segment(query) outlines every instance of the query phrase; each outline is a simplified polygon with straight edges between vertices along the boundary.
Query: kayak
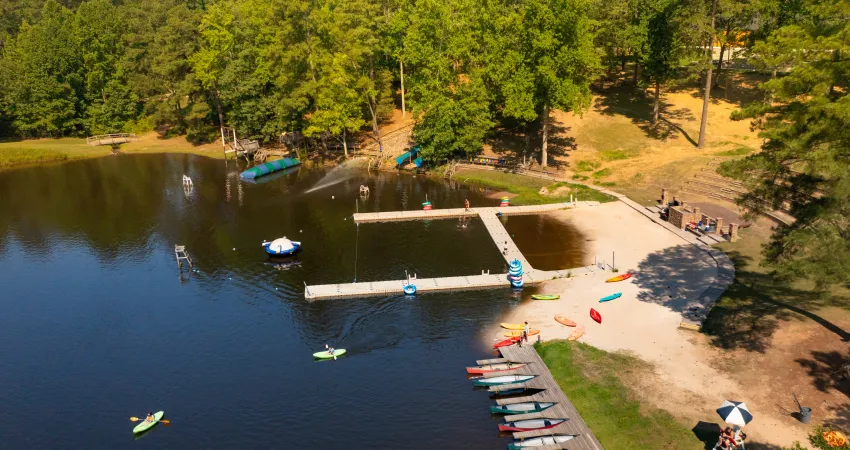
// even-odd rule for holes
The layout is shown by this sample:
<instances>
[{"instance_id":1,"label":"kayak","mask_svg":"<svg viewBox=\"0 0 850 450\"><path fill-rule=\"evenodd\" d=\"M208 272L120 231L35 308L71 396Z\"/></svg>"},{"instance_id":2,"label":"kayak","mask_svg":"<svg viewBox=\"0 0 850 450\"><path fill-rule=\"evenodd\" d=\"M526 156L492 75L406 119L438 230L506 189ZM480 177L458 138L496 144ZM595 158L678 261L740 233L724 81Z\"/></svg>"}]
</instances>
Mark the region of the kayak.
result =
<instances>
[{"instance_id":1,"label":"kayak","mask_svg":"<svg viewBox=\"0 0 850 450\"><path fill-rule=\"evenodd\" d=\"M518 432L552 428L567 421L569 419L531 419L529 420L524 420L513 422L508 422L498 425L499 431L511 431Z\"/></svg>"},{"instance_id":2,"label":"kayak","mask_svg":"<svg viewBox=\"0 0 850 450\"><path fill-rule=\"evenodd\" d=\"M560 298L560 295L555 294L549 295L540 295L536 294L531 296L533 300L556 300Z\"/></svg>"},{"instance_id":3,"label":"kayak","mask_svg":"<svg viewBox=\"0 0 850 450\"><path fill-rule=\"evenodd\" d=\"M160 411L153 414L155 420L151 421L145 420L138 424L133 430L134 433L140 433L149 429L159 422L164 415L164 411Z\"/></svg>"},{"instance_id":4,"label":"kayak","mask_svg":"<svg viewBox=\"0 0 850 450\"><path fill-rule=\"evenodd\" d=\"M313 354L314 358L321 359L326 359L333 358L334 356L338 357L346 353L346 349L335 349L334 354L335 355L331 355L328 351L317 352Z\"/></svg>"},{"instance_id":5,"label":"kayak","mask_svg":"<svg viewBox=\"0 0 850 450\"><path fill-rule=\"evenodd\" d=\"M516 370L527 365L523 363L498 363L496 364L492 364L484 365L473 367L467 367L466 369L468 374L480 374L496 372L509 371Z\"/></svg>"},{"instance_id":6,"label":"kayak","mask_svg":"<svg viewBox=\"0 0 850 450\"><path fill-rule=\"evenodd\" d=\"M491 398L504 398L512 396L518 396L520 395L525 396L533 394L542 391L537 389L520 387L522 388L517 388L502 390L498 392L491 394Z\"/></svg>"},{"instance_id":7,"label":"kayak","mask_svg":"<svg viewBox=\"0 0 850 450\"><path fill-rule=\"evenodd\" d=\"M579 326L569 335L568 340L573 341L578 340L584 334L585 330L584 326Z\"/></svg>"},{"instance_id":8,"label":"kayak","mask_svg":"<svg viewBox=\"0 0 850 450\"><path fill-rule=\"evenodd\" d=\"M525 402L519 403L504 405L490 406L490 412L494 414L523 414L543 411L557 404L553 402Z\"/></svg>"},{"instance_id":9,"label":"kayak","mask_svg":"<svg viewBox=\"0 0 850 450\"><path fill-rule=\"evenodd\" d=\"M510 323L500 323L500 327L511 330L523 330L524 328L524 324Z\"/></svg>"},{"instance_id":10,"label":"kayak","mask_svg":"<svg viewBox=\"0 0 850 450\"><path fill-rule=\"evenodd\" d=\"M623 273L625 274L618 275L614 277L608 279L605 281L609 283L623 281L632 277L634 275L630 273Z\"/></svg>"},{"instance_id":11,"label":"kayak","mask_svg":"<svg viewBox=\"0 0 850 450\"><path fill-rule=\"evenodd\" d=\"M508 450L520 450L526 448L532 448L547 445L560 444L571 440L577 437L577 435L552 435L550 436L544 436L514 441L507 446Z\"/></svg>"},{"instance_id":12,"label":"kayak","mask_svg":"<svg viewBox=\"0 0 850 450\"><path fill-rule=\"evenodd\" d=\"M601 303L602 302L606 302L614 300L621 297L622 295L622 293L616 293L602 298L598 301Z\"/></svg>"},{"instance_id":13,"label":"kayak","mask_svg":"<svg viewBox=\"0 0 850 450\"><path fill-rule=\"evenodd\" d=\"M555 320L563 325L570 327L575 327L577 324L573 321L565 317L560 315L555 315Z\"/></svg>"},{"instance_id":14,"label":"kayak","mask_svg":"<svg viewBox=\"0 0 850 450\"><path fill-rule=\"evenodd\" d=\"M504 376L495 377L487 378L483 378L475 380L473 384L477 386L492 386L499 385L516 383L520 383L528 381L536 377L538 375L508 375Z\"/></svg>"},{"instance_id":15,"label":"kayak","mask_svg":"<svg viewBox=\"0 0 850 450\"><path fill-rule=\"evenodd\" d=\"M601 314L597 311L591 307L590 312L590 317L595 321L600 324L602 323L602 319Z\"/></svg>"},{"instance_id":16,"label":"kayak","mask_svg":"<svg viewBox=\"0 0 850 450\"><path fill-rule=\"evenodd\" d=\"M512 337L510 338L496 343L493 348L497 348L502 347L509 346L514 344L520 340L520 337L516 336L518 337Z\"/></svg>"},{"instance_id":17,"label":"kayak","mask_svg":"<svg viewBox=\"0 0 850 450\"><path fill-rule=\"evenodd\" d=\"M507 337L515 337L522 336L522 331L510 331L512 332L505 333L504 336ZM540 333L540 329L531 329L528 334L529 336L538 334Z\"/></svg>"}]
</instances>

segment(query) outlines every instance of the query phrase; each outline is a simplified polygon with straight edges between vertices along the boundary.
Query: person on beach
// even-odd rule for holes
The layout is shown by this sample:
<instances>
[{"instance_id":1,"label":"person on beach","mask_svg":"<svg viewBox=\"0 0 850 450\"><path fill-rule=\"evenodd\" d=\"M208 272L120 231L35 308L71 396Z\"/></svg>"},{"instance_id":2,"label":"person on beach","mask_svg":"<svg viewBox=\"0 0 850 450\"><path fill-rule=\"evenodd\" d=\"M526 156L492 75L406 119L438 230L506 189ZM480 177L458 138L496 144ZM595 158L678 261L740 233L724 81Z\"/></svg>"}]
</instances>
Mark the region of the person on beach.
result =
<instances>
[{"instance_id":1,"label":"person on beach","mask_svg":"<svg viewBox=\"0 0 850 450\"><path fill-rule=\"evenodd\" d=\"M530 329L529 325L527 321L525 321L524 324L522 339L527 342L528 340L528 335L530 331Z\"/></svg>"}]
</instances>

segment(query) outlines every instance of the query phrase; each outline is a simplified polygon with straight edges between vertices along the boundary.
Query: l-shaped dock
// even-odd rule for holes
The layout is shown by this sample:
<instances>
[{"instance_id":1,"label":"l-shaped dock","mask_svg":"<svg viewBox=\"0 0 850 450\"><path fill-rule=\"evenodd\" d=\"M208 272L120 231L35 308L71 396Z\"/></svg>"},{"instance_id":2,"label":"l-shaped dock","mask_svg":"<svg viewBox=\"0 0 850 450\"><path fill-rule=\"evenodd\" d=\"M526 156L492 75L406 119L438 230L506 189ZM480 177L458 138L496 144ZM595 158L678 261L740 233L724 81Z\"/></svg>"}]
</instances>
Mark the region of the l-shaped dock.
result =
<instances>
[{"instance_id":1,"label":"l-shaped dock","mask_svg":"<svg viewBox=\"0 0 850 450\"><path fill-rule=\"evenodd\" d=\"M544 271L534 269L528 262L520 251L499 219L500 216L541 214L563 209L598 206L599 202L578 201L574 202L526 206L493 207L398 211L354 214L353 218L356 223L366 223L400 221L447 219L479 216L497 248L501 250L506 261L519 260L523 266L523 283L531 285L556 278L583 275L601 270L594 266L590 266L564 270ZM305 286L305 298L309 300L367 296L401 295L408 280L383 281ZM416 287L418 292L447 291L507 287L511 286L506 274L482 274L478 275L458 276L420 279L410 280Z\"/></svg>"}]
</instances>

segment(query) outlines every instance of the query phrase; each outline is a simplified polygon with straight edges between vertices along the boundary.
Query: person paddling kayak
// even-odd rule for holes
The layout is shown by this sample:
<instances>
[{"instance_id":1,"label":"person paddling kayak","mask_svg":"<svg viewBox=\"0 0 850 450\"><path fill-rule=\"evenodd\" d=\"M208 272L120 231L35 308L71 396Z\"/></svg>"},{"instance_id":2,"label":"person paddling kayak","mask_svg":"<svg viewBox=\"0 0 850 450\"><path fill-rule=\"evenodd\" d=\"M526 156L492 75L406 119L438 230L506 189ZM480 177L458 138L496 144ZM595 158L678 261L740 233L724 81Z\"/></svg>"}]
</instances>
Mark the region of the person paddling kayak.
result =
<instances>
[{"instance_id":1,"label":"person paddling kayak","mask_svg":"<svg viewBox=\"0 0 850 450\"><path fill-rule=\"evenodd\" d=\"M156 420L154 415L153 413L149 411L145 419L145 422L153 422Z\"/></svg>"}]
</instances>

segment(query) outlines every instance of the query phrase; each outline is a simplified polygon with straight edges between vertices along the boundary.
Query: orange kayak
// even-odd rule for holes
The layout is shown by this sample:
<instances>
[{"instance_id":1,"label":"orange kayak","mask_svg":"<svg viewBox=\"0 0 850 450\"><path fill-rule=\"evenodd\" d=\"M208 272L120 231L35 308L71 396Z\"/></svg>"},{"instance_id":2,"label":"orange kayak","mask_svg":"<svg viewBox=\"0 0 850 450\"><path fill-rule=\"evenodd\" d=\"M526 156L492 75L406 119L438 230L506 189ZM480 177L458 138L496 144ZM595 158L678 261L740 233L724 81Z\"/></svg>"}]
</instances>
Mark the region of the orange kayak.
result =
<instances>
[{"instance_id":1,"label":"orange kayak","mask_svg":"<svg viewBox=\"0 0 850 450\"><path fill-rule=\"evenodd\" d=\"M625 273L608 279L605 281L609 283L614 282L616 282L623 281L632 277L634 275L630 273Z\"/></svg>"},{"instance_id":2,"label":"orange kayak","mask_svg":"<svg viewBox=\"0 0 850 450\"><path fill-rule=\"evenodd\" d=\"M522 331L511 331L513 332L505 333L504 336L509 337L513 337L522 336ZM529 331L529 335L535 335L540 333L540 329L532 329Z\"/></svg>"},{"instance_id":3,"label":"orange kayak","mask_svg":"<svg viewBox=\"0 0 850 450\"><path fill-rule=\"evenodd\" d=\"M570 327L574 327L578 325L573 321L565 317L560 315L555 315L555 320L563 325Z\"/></svg>"},{"instance_id":4,"label":"orange kayak","mask_svg":"<svg viewBox=\"0 0 850 450\"><path fill-rule=\"evenodd\" d=\"M573 341L577 340L584 334L585 330L586 329L582 326L578 326L570 335L567 340Z\"/></svg>"}]
</instances>

